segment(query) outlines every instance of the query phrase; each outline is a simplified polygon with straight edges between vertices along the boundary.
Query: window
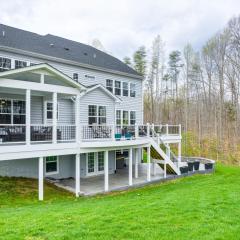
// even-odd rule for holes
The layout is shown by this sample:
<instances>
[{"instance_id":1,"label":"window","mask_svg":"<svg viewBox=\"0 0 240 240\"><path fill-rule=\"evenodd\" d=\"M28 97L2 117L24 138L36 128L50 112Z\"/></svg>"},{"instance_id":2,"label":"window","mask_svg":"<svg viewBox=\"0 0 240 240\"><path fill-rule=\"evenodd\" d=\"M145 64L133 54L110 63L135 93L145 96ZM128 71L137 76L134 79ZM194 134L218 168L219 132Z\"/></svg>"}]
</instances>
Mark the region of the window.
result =
<instances>
[{"instance_id":1,"label":"window","mask_svg":"<svg viewBox=\"0 0 240 240\"><path fill-rule=\"evenodd\" d=\"M21 100L13 100L13 124L25 124L26 114L26 110L25 101Z\"/></svg>"},{"instance_id":2,"label":"window","mask_svg":"<svg viewBox=\"0 0 240 240\"><path fill-rule=\"evenodd\" d=\"M123 82L122 85L122 95L124 96L128 96L128 90L129 92L128 87L128 83L127 82Z\"/></svg>"},{"instance_id":3,"label":"window","mask_svg":"<svg viewBox=\"0 0 240 240\"><path fill-rule=\"evenodd\" d=\"M88 123L89 125L96 124L102 125L106 124L106 106L89 105L88 108Z\"/></svg>"},{"instance_id":4,"label":"window","mask_svg":"<svg viewBox=\"0 0 240 240\"><path fill-rule=\"evenodd\" d=\"M93 124L97 124L97 106L95 105L89 105L88 108L88 124L91 125Z\"/></svg>"},{"instance_id":5,"label":"window","mask_svg":"<svg viewBox=\"0 0 240 240\"><path fill-rule=\"evenodd\" d=\"M123 111L123 125L128 125L129 123L129 118L128 111Z\"/></svg>"},{"instance_id":6,"label":"window","mask_svg":"<svg viewBox=\"0 0 240 240\"><path fill-rule=\"evenodd\" d=\"M100 171L104 171L104 152L98 152L98 169L99 173Z\"/></svg>"},{"instance_id":7,"label":"window","mask_svg":"<svg viewBox=\"0 0 240 240\"><path fill-rule=\"evenodd\" d=\"M112 94L113 92L113 80L107 79L106 82L106 87Z\"/></svg>"},{"instance_id":8,"label":"window","mask_svg":"<svg viewBox=\"0 0 240 240\"><path fill-rule=\"evenodd\" d=\"M12 108L12 104L11 100L1 99L0 100L0 124L11 124L11 120Z\"/></svg>"},{"instance_id":9,"label":"window","mask_svg":"<svg viewBox=\"0 0 240 240\"><path fill-rule=\"evenodd\" d=\"M73 73L73 79L74 81L78 81L78 73Z\"/></svg>"},{"instance_id":10,"label":"window","mask_svg":"<svg viewBox=\"0 0 240 240\"><path fill-rule=\"evenodd\" d=\"M0 57L0 72L6 71L10 69L11 69L11 59Z\"/></svg>"},{"instance_id":11,"label":"window","mask_svg":"<svg viewBox=\"0 0 240 240\"><path fill-rule=\"evenodd\" d=\"M95 161L94 152L91 152L87 154L88 160L87 158L88 162L88 173L94 173L95 171Z\"/></svg>"},{"instance_id":12,"label":"window","mask_svg":"<svg viewBox=\"0 0 240 240\"><path fill-rule=\"evenodd\" d=\"M130 97L136 97L136 84L132 83L130 83Z\"/></svg>"},{"instance_id":13,"label":"window","mask_svg":"<svg viewBox=\"0 0 240 240\"><path fill-rule=\"evenodd\" d=\"M27 62L18 60L15 60L15 69L17 69L22 68L27 66Z\"/></svg>"},{"instance_id":14,"label":"window","mask_svg":"<svg viewBox=\"0 0 240 240\"><path fill-rule=\"evenodd\" d=\"M115 95L120 96L121 94L121 82L119 81L115 81Z\"/></svg>"},{"instance_id":15,"label":"window","mask_svg":"<svg viewBox=\"0 0 240 240\"><path fill-rule=\"evenodd\" d=\"M121 126L121 110L116 110L116 124L117 126Z\"/></svg>"},{"instance_id":16,"label":"window","mask_svg":"<svg viewBox=\"0 0 240 240\"><path fill-rule=\"evenodd\" d=\"M56 174L60 171L58 170L59 168L58 157L56 156L48 156L50 157L46 157L45 162L45 169L46 175Z\"/></svg>"},{"instance_id":17,"label":"window","mask_svg":"<svg viewBox=\"0 0 240 240\"><path fill-rule=\"evenodd\" d=\"M47 120L52 120L53 118L53 103L51 102L46 102L46 107L45 112L46 110L45 115ZM58 118L58 104L57 106L57 120Z\"/></svg>"},{"instance_id":18,"label":"window","mask_svg":"<svg viewBox=\"0 0 240 240\"><path fill-rule=\"evenodd\" d=\"M130 111L130 125L135 125L136 121L136 112L134 111Z\"/></svg>"},{"instance_id":19,"label":"window","mask_svg":"<svg viewBox=\"0 0 240 240\"><path fill-rule=\"evenodd\" d=\"M25 124L26 114L26 110L25 101L23 100L16 100L0 99L0 124Z\"/></svg>"},{"instance_id":20,"label":"window","mask_svg":"<svg viewBox=\"0 0 240 240\"><path fill-rule=\"evenodd\" d=\"M99 122L98 120L99 125L103 125L106 124L106 107L104 106L99 106L98 108L98 112Z\"/></svg>"}]
</instances>

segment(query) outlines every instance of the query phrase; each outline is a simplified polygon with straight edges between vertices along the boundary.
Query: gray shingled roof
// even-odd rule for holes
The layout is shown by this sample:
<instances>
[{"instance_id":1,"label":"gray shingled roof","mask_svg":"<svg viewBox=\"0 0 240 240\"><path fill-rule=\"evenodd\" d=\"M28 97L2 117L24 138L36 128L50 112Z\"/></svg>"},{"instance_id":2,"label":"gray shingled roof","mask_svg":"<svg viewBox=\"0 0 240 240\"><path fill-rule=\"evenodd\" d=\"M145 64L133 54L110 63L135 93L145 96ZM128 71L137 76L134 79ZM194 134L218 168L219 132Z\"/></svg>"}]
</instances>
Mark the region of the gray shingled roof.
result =
<instances>
[{"instance_id":1,"label":"gray shingled roof","mask_svg":"<svg viewBox=\"0 0 240 240\"><path fill-rule=\"evenodd\" d=\"M27 31L11 27L6 25L0 24L0 46L5 46L18 49L50 56L63 59L74 61L79 63L86 64L101 68L112 70L135 75L139 77L140 75L136 71L125 64L118 59L95 48L91 46L70 40L49 34L45 35L41 35ZM4 37L2 33L4 31L5 35ZM53 46L50 45L53 44Z\"/></svg>"}]
</instances>

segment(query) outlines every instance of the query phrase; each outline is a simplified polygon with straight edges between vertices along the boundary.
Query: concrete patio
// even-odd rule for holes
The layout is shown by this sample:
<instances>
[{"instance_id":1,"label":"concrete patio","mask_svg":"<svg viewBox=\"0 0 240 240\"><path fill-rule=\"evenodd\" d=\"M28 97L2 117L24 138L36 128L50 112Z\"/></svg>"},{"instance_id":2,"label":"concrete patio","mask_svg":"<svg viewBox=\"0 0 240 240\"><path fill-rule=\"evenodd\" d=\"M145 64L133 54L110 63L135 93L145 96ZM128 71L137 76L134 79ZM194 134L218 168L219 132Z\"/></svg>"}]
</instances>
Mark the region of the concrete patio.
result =
<instances>
[{"instance_id":1,"label":"concrete patio","mask_svg":"<svg viewBox=\"0 0 240 240\"><path fill-rule=\"evenodd\" d=\"M94 176L96 177L81 178L80 188L82 195L93 195L104 192L104 175ZM115 174L109 174L109 191L125 189L129 187L129 171L127 167L123 169L118 169ZM143 185L149 183L147 180L147 164L141 163L143 164L139 164L138 174L138 178L135 178L134 171L134 165L133 168L133 186ZM57 186L65 189L74 193L75 193L75 179L63 179L53 183ZM159 180L164 178L164 173L162 169L156 164L155 175L153 175L153 164L151 171L152 172L151 177L151 182Z\"/></svg>"}]
</instances>

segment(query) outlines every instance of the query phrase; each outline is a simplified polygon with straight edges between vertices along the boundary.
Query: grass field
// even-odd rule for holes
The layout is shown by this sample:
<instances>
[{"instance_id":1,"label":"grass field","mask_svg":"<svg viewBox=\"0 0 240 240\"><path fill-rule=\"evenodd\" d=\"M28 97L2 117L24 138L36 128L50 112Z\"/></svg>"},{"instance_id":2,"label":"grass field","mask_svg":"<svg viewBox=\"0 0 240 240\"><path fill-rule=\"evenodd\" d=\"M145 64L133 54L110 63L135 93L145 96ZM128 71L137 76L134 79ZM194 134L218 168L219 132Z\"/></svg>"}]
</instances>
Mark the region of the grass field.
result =
<instances>
[{"instance_id":1,"label":"grass field","mask_svg":"<svg viewBox=\"0 0 240 240\"><path fill-rule=\"evenodd\" d=\"M160 184L152 185L136 190L114 193L103 196L76 199L71 195L55 188L50 185L45 186L45 201L41 203L37 202L37 184L34 180L0 178L0 240L15 239L37 240L48 239L123 239L172 239L176 240L199 239L240 239L240 168L218 165L216 172L212 175L197 175Z\"/></svg>"}]
</instances>

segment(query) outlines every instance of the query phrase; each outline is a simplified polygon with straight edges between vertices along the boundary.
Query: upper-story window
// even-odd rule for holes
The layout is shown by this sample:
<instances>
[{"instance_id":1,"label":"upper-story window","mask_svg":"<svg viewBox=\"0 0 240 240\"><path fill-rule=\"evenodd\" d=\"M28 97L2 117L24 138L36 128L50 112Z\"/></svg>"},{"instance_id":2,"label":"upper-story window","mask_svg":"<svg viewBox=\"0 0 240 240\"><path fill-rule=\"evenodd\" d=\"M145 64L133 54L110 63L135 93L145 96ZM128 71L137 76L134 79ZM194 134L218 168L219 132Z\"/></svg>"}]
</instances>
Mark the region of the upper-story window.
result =
<instances>
[{"instance_id":1,"label":"upper-story window","mask_svg":"<svg viewBox=\"0 0 240 240\"><path fill-rule=\"evenodd\" d=\"M74 81L78 81L78 73L73 73L73 79Z\"/></svg>"},{"instance_id":2,"label":"upper-story window","mask_svg":"<svg viewBox=\"0 0 240 240\"><path fill-rule=\"evenodd\" d=\"M129 112L124 110L123 111L122 115L123 113L123 125L128 125L129 123Z\"/></svg>"},{"instance_id":3,"label":"upper-story window","mask_svg":"<svg viewBox=\"0 0 240 240\"><path fill-rule=\"evenodd\" d=\"M1 72L11 69L11 59L7 58L0 57L0 72Z\"/></svg>"},{"instance_id":4,"label":"upper-story window","mask_svg":"<svg viewBox=\"0 0 240 240\"><path fill-rule=\"evenodd\" d=\"M106 87L112 94L113 92L113 80L107 79L106 82Z\"/></svg>"},{"instance_id":5,"label":"upper-story window","mask_svg":"<svg viewBox=\"0 0 240 240\"><path fill-rule=\"evenodd\" d=\"M117 126L121 126L121 110L116 110L116 124Z\"/></svg>"},{"instance_id":6,"label":"upper-story window","mask_svg":"<svg viewBox=\"0 0 240 240\"><path fill-rule=\"evenodd\" d=\"M97 124L101 125L106 124L106 106L89 105L88 108L88 124L90 125Z\"/></svg>"},{"instance_id":7,"label":"upper-story window","mask_svg":"<svg viewBox=\"0 0 240 240\"><path fill-rule=\"evenodd\" d=\"M128 91L129 93L128 87L128 83L127 82L123 82L122 85L122 95L124 96L128 96Z\"/></svg>"},{"instance_id":8,"label":"upper-story window","mask_svg":"<svg viewBox=\"0 0 240 240\"><path fill-rule=\"evenodd\" d=\"M27 62L18 60L15 60L15 69L23 68L27 66Z\"/></svg>"},{"instance_id":9,"label":"upper-story window","mask_svg":"<svg viewBox=\"0 0 240 240\"><path fill-rule=\"evenodd\" d=\"M136 123L136 112L134 111L130 111L130 125L135 125Z\"/></svg>"},{"instance_id":10,"label":"upper-story window","mask_svg":"<svg viewBox=\"0 0 240 240\"><path fill-rule=\"evenodd\" d=\"M121 82L119 81L115 81L115 95L120 96L121 96Z\"/></svg>"},{"instance_id":11,"label":"upper-story window","mask_svg":"<svg viewBox=\"0 0 240 240\"><path fill-rule=\"evenodd\" d=\"M2 99L0 99L0 100L0 124L25 124L26 114L26 110L25 101L23 100Z\"/></svg>"},{"instance_id":12,"label":"upper-story window","mask_svg":"<svg viewBox=\"0 0 240 240\"><path fill-rule=\"evenodd\" d=\"M134 83L130 83L130 97L136 97L136 84Z\"/></svg>"}]
</instances>

